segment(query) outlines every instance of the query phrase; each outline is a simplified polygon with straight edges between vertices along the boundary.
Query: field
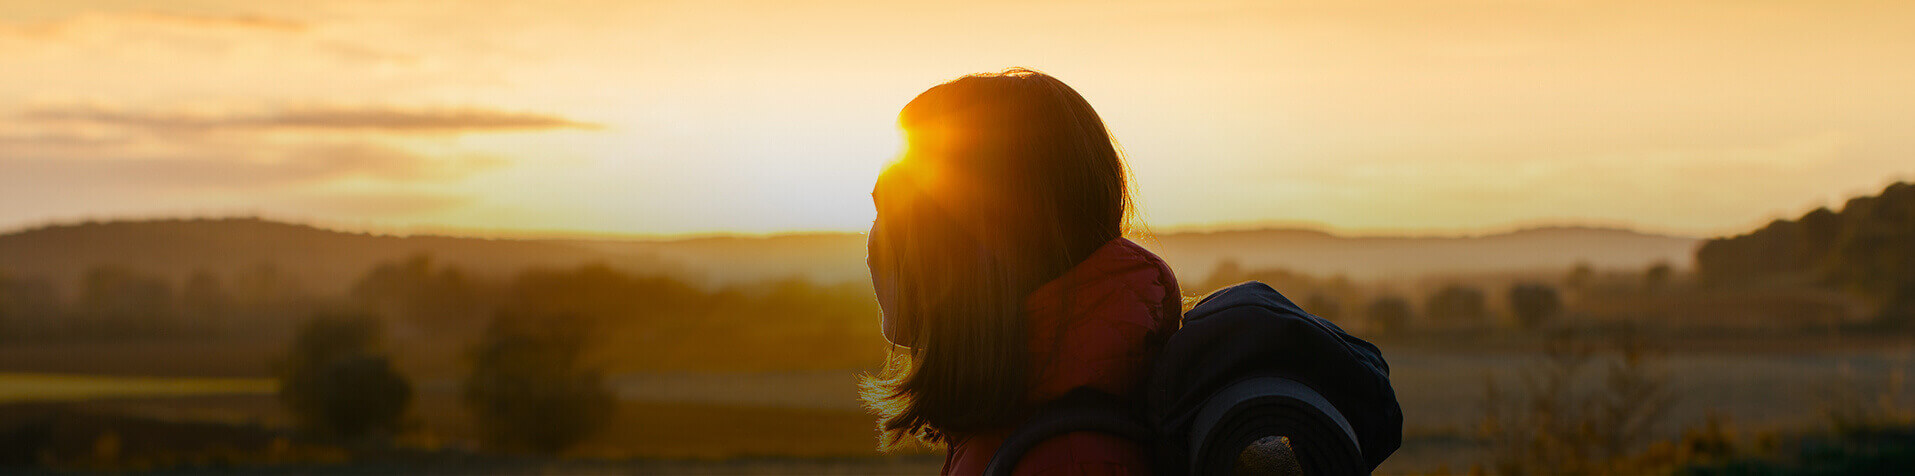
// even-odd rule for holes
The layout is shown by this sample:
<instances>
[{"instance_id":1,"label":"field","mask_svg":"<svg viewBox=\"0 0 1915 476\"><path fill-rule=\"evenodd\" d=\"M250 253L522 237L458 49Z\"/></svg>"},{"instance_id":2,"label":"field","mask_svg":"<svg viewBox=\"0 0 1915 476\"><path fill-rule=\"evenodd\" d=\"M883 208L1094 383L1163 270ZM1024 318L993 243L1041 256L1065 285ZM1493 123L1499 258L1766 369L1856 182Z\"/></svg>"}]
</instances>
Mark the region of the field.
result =
<instances>
[{"instance_id":1,"label":"field","mask_svg":"<svg viewBox=\"0 0 1915 476\"><path fill-rule=\"evenodd\" d=\"M568 472L651 470L675 473L832 472L855 473L931 472L940 462L934 453L886 457L875 454L871 420L858 407L853 389L857 370L753 373L644 373L617 375L610 380L622 400L614 424L570 452L566 461L556 462ZM1658 435L1671 438L1713 413L1726 418L1740 432L1811 427L1823 423L1822 411L1831 405L1890 398L1903 408L1915 408L1915 398L1895 388L1915 356L1915 342L1897 337L1773 337L1765 339L1699 340L1669 346L1651 367L1667 378L1673 406L1657 427ZM1440 345L1422 341L1381 341L1406 418L1406 444L1381 469L1386 473L1465 468L1484 457L1474 438L1474 426L1481 418L1486 377L1511 385L1520 373L1544 359L1538 349L1522 340L1507 336ZM54 396L78 411L184 421L202 421L284 428L288 418L258 380L131 378L86 380L107 393L89 399L73 394ZM429 449L471 448L470 423L457 399L454 379L423 380L413 414L420 429L409 444ZM119 358L99 358L83 369L70 363L60 369L112 374L116 362L131 367L122 373L149 373L157 363L138 358L140 352L183 355L164 346L121 347ZM17 373L26 370L11 364L0 378L0 389L39 388L48 376ZM108 396L141 385L176 396Z\"/></svg>"}]
</instances>

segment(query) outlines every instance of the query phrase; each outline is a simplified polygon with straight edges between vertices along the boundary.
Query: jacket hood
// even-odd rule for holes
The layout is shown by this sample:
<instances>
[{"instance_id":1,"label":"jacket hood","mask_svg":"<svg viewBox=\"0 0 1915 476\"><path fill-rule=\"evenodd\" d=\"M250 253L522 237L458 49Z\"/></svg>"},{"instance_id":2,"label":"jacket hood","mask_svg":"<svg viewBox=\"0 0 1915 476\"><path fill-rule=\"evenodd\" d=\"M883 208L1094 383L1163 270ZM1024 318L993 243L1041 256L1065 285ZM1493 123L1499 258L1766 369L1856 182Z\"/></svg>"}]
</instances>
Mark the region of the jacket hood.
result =
<instances>
[{"instance_id":1,"label":"jacket hood","mask_svg":"<svg viewBox=\"0 0 1915 476\"><path fill-rule=\"evenodd\" d=\"M1181 299L1175 276L1161 259L1130 240L1118 238L1104 244L1081 262L1028 295L1023 306L1028 319L1033 380L1029 399L1034 406L1054 401L1076 388L1087 387L1141 403L1150 365L1180 321ZM1055 470L1071 474L1090 467L1118 470L1148 471L1145 450L1132 441L1097 433L1076 433L1054 439L1032 449L1019 464L1017 474ZM944 474L981 474L1012 427L966 435L950 448L944 468Z\"/></svg>"},{"instance_id":2,"label":"jacket hood","mask_svg":"<svg viewBox=\"0 0 1915 476\"><path fill-rule=\"evenodd\" d=\"M1118 395L1140 395L1139 389L1153 359L1167 337L1178 325L1182 299L1174 273L1162 259L1127 238L1116 238L1102 246L1077 265L1033 292L1025 301L1035 367L1031 398L1034 404L1053 400L1078 387L1088 387Z\"/></svg>"}]
</instances>

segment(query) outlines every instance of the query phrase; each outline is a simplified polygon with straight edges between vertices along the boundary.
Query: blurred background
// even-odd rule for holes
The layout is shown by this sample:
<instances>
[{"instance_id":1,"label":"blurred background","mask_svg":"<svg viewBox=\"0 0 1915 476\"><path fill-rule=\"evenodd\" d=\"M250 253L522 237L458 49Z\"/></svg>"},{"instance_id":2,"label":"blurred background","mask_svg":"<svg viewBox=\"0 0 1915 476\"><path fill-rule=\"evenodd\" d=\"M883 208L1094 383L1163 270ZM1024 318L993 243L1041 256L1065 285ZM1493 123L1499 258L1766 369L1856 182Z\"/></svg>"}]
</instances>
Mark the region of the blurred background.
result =
<instances>
[{"instance_id":1,"label":"blurred background","mask_svg":"<svg viewBox=\"0 0 1915 476\"><path fill-rule=\"evenodd\" d=\"M0 468L9 471L343 471L765 473L932 473L943 461L935 449L883 455L854 385L886 355L863 259L874 177L901 149L896 112L919 91L961 75L1025 65L1058 76L1095 104L1126 151L1143 220L1140 240L1170 261L1188 295L1258 279L1384 350L1405 415L1405 442L1381 473L1604 474L1915 472L1915 399L1903 387L1915 346L1915 184L1915 4L1857 1L1078 2L442 1L0 1Z\"/></svg>"}]
</instances>

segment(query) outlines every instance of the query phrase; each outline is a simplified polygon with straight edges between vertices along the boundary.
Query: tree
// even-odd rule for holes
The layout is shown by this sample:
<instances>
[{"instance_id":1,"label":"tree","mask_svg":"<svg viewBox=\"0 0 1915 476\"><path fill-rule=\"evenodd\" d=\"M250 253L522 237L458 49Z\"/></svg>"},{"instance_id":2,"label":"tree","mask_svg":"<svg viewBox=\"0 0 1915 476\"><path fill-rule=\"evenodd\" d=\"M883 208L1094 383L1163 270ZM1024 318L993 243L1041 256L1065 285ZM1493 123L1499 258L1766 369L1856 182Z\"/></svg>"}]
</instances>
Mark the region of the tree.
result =
<instances>
[{"instance_id":1,"label":"tree","mask_svg":"<svg viewBox=\"0 0 1915 476\"><path fill-rule=\"evenodd\" d=\"M1327 295L1320 293L1312 293L1305 301L1305 310L1310 313L1319 317L1330 320L1335 320L1341 316L1341 307L1335 299Z\"/></svg>"},{"instance_id":2,"label":"tree","mask_svg":"<svg viewBox=\"0 0 1915 476\"><path fill-rule=\"evenodd\" d=\"M228 313L232 305L232 297L226 291L217 276L205 270L199 270L192 274L181 291L180 302L181 311L188 319L208 328L222 327L226 322Z\"/></svg>"},{"instance_id":3,"label":"tree","mask_svg":"<svg viewBox=\"0 0 1915 476\"><path fill-rule=\"evenodd\" d=\"M1564 279L1564 286L1573 291L1580 292L1593 283L1595 275L1594 269L1590 263L1586 261L1578 261L1566 275Z\"/></svg>"},{"instance_id":4,"label":"tree","mask_svg":"<svg viewBox=\"0 0 1915 476\"><path fill-rule=\"evenodd\" d=\"M1200 285L1204 293L1211 292L1233 284L1239 283L1249 279L1249 275L1236 259L1223 259L1214 266L1209 276Z\"/></svg>"},{"instance_id":5,"label":"tree","mask_svg":"<svg viewBox=\"0 0 1915 476\"><path fill-rule=\"evenodd\" d=\"M469 327L472 320L483 316L484 293L462 269L452 266L436 266L429 255L417 254L403 261L380 263L354 284L349 293L359 304L407 323L434 330Z\"/></svg>"},{"instance_id":6,"label":"tree","mask_svg":"<svg viewBox=\"0 0 1915 476\"><path fill-rule=\"evenodd\" d=\"M1796 248L1792 253L1801 261L1796 265L1806 268L1822 265L1838 243L1843 227L1843 221L1840 215L1825 207L1820 207L1800 217L1799 221L1801 234Z\"/></svg>"},{"instance_id":7,"label":"tree","mask_svg":"<svg viewBox=\"0 0 1915 476\"><path fill-rule=\"evenodd\" d=\"M1915 288L1915 184L1898 182L1883 189L1879 195L1854 197L1846 201L1839 213L1822 208L1804 214L1799 220L1776 220L1762 228L1743 235L1707 240L1696 252L1695 261L1697 282L1710 285L1726 285L1799 282L1815 282L1831 288L1839 288L1876 302L1884 312L1876 317L1889 324L1907 315L1915 297L1908 294Z\"/></svg>"},{"instance_id":8,"label":"tree","mask_svg":"<svg viewBox=\"0 0 1915 476\"><path fill-rule=\"evenodd\" d=\"M1476 288L1455 284L1446 286L1430 297L1426 304L1425 315L1434 321L1447 323L1480 324L1488 316L1484 293Z\"/></svg>"},{"instance_id":9,"label":"tree","mask_svg":"<svg viewBox=\"0 0 1915 476\"><path fill-rule=\"evenodd\" d=\"M503 312L495 315L478 342L468 350L472 371L462 384L462 399L479 424L481 435L489 445L506 450L527 450L548 454L558 453L602 428L615 408L615 397L603 381L602 372L587 365L583 358L595 330L592 322L575 314L539 314Z\"/></svg>"},{"instance_id":10,"label":"tree","mask_svg":"<svg viewBox=\"0 0 1915 476\"><path fill-rule=\"evenodd\" d=\"M1367 317L1372 327L1380 332L1396 332L1406 329L1412 316L1411 306L1407 299L1396 296L1383 296L1372 301L1367 310Z\"/></svg>"},{"instance_id":11,"label":"tree","mask_svg":"<svg viewBox=\"0 0 1915 476\"><path fill-rule=\"evenodd\" d=\"M1508 293L1509 305L1518 327L1525 329L1533 329L1562 311L1562 302L1556 289L1546 284L1538 283L1519 283L1511 287Z\"/></svg>"},{"instance_id":12,"label":"tree","mask_svg":"<svg viewBox=\"0 0 1915 476\"><path fill-rule=\"evenodd\" d=\"M57 292L51 283L44 279L15 277L0 274L0 325L1 339L29 337L46 332L59 321L60 305Z\"/></svg>"},{"instance_id":13,"label":"tree","mask_svg":"<svg viewBox=\"0 0 1915 476\"><path fill-rule=\"evenodd\" d=\"M1847 201L1840 212L1820 208L1802 215L1798 220L1775 220L1762 228L1743 235L1711 239L1698 248L1695 259L1698 282L1715 285L1773 282L1777 279L1817 281L1846 288L1866 297L1889 300L1904 281L1915 280L1915 242L1915 184L1897 183L1886 187L1879 195L1855 197Z\"/></svg>"},{"instance_id":14,"label":"tree","mask_svg":"<svg viewBox=\"0 0 1915 476\"><path fill-rule=\"evenodd\" d=\"M102 265L91 268L82 276L79 303L82 310L94 323L105 326L101 330L119 333L150 333L169 327L174 305L172 287L165 279L145 274L121 265Z\"/></svg>"},{"instance_id":15,"label":"tree","mask_svg":"<svg viewBox=\"0 0 1915 476\"><path fill-rule=\"evenodd\" d=\"M1846 287L1863 295L1886 301L1892 300L1911 283L1915 283L1915 184L1899 183L1887 187L1878 197L1861 197L1850 200L1841 214L1844 221L1844 231L1827 266L1833 279Z\"/></svg>"},{"instance_id":16,"label":"tree","mask_svg":"<svg viewBox=\"0 0 1915 476\"><path fill-rule=\"evenodd\" d=\"M1673 275L1673 270L1670 264L1665 261L1658 261L1645 270L1643 278L1643 287L1645 292L1650 293L1660 292L1667 286Z\"/></svg>"},{"instance_id":17,"label":"tree","mask_svg":"<svg viewBox=\"0 0 1915 476\"><path fill-rule=\"evenodd\" d=\"M13 296L12 283L4 273L0 271L0 341L5 341L16 337L22 332L17 328L22 326L17 322L22 319L19 305L14 302L18 299Z\"/></svg>"},{"instance_id":18,"label":"tree","mask_svg":"<svg viewBox=\"0 0 1915 476\"><path fill-rule=\"evenodd\" d=\"M344 437L357 437L369 434L394 432L400 429L401 419L411 402L412 388L405 378L396 372L387 358L378 351L382 333L380 320L368 314L322 314L307 320L298 331L291 350L279 365L281 385L279 397L300 428L315 434Z\"/></svg>"},{"instance_id":19,"label":"tree","mask_svg":"<svg viewBox=\"0 0 1915 476\"><path fill-rule=\"evenodd\" d=\"M296 274L285 270L270 262L260 262L234 271L224 283L224 288L231 300L227 323L234 328L248 328L252 330L279 329L286 320L283 316L309 314L313 308L312 297Z\"/></svg>"},{"instance_id":20,"label":"tree","mask_svg":"<svg viewBox=\"0 0 1915 476\"><path fill-rule=\"evenodd\" d=\"M502 297L504 306L517 312L543 315L574 314L585 320L597 323L634 322L664 316L678 316L692 310L704 298L701 291L682 281L663 275L642 276L625 273L601 263L564 270L528 270L518 274ZM807 286L799 294L808 296L814 292Z\"/></svg>"}]
</instances>

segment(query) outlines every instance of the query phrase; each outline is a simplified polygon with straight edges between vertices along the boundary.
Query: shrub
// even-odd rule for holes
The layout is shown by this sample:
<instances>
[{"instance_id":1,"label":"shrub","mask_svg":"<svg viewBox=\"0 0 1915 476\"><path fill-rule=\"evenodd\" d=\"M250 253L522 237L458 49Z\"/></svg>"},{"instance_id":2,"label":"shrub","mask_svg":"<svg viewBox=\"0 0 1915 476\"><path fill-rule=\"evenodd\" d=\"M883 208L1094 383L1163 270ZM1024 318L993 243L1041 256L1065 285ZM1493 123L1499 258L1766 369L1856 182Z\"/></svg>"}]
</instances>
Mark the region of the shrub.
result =
<instances>
[{"instance_id":1,"label":"shrub","mask_svg":"<svg viewBox=\"0 0 1915 476\"><path fill-rule=\"evenodd\" d=\"M1648 472L1635 455L1653 442L1652 431L1673 402L1666 375L1656 368L1657 351L1631 330L1625 330L1598 341L1564 332L1554 334L1545 347L1547 362L1524 370L1514 391L1487 379L1483 421L1478 428L1497 474L1513 475L1534 474L1635 474Z\"/></svg>"},{"instance_id":2,"label":"shrub","mask_svg":"<svg viewBox=\"0 0 1915 476\"><path fill-rule=\"evenodd\" d=\"M590 321L573 314L534 314L502 313L496 315L478 342L468 351L472 369L461 388L464 402L477 421L483 439L494 448L554 454L570 447L603 427L615 407L615 399L598 369L588 367L582 359L594 330Z\"/></svg>"},{"instance_id":3,"label":"shrub","mask_svg":"<svg viewBox=\"0 0 1915 476\"><path fill-rule=\"evenodd\" d=\"M1367 317L1372 328L1380 332L1396 332L1407 328L1412 312L1409 302L1404 298L1393 296L1379 297L1371 303L1367 311Z\"/></svg>"},{"instance_id":4,"label":"shrub","mask_svg":"<svg viewBox=\"0 0 1915 476\"><path fill-rule=\"evenodd\" d=\"M1673 268L1667 261L1657 261L1644 271L1642 284L1644 293L1653 293L1660 292L1667 288L1670 282L1673 278Z\"/></svg>"},{"instance_id":5,"label":"shrub","mask_svg":"<svg viewBox=\"0 0 1915 476\"><path fill-rule=\"evenodd\" d=\"M1426 304L1425 315L1433 321L1455 324L1481 324L1488 315L1484 293L1476 288L1459 285L1451 285L1443 288L1429 298Z\"/></svg>"},{"instance_id":6,"label":"shrub","mask_svg":"<svg viewBox=\"0 0 1915 476\"><path fill-rule=\"evenodd\" d=\"M1509 304L1517 326L1524 329L1533 329L1562 311L1563 306L1559 295L1554 287L1538 283L1525 283L1512 286L1508 293Z\"/></svg>"},{"instance_id":7,"label":"shrub","mask_svg":"<svg viewBox=\"0 0 1915 476\"><path fill-rule=\"evenodd\" d=\"M1342 316L1341 307L1335 299L1327 295L1319 293L1315 293L1306 298L1304 306L1305 311L1322 318L1330 320L1337 320Z\"/></svg>"},{"instance_id":8,"label":"shrub","mask_svg":"<svg viewBox=\"0 0 1915 476\"><path fill-rule=\"evenodd\" d=\"M302 429L316 434L346 437L356 437L373 433L397 431L412 396L412 388L405 378L394 370L386 357L377 353L382 331L377 317L363 314L317 315L303 324L297 334L292 349L280 363L280 399Z\"/></svg>"}]
</instances>

